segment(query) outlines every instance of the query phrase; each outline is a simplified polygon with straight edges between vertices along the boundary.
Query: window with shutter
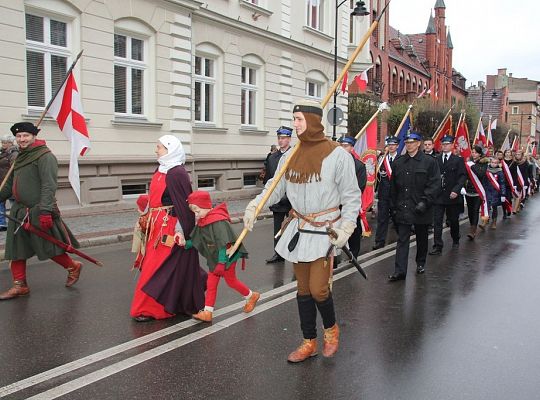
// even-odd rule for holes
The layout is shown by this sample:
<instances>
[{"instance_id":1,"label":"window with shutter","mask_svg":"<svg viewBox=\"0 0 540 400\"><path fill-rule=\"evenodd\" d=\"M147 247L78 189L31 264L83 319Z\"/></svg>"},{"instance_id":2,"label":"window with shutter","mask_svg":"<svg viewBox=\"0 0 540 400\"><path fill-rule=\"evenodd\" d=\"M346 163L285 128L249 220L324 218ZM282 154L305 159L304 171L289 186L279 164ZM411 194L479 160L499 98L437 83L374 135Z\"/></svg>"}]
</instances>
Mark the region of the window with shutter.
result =
<instances>
[{"instance_id":1,"label":"window with shutter","mask_svg":"<svg viewBox=\"0 0 540 400\"><path fill-rule=\"evenodd\" d=\"M29 109L39 109L44 107L61 84L67 70L71 52L69 44L69 23L52 18L48 16L26 13L25 18L26 40L27 97Z\"/></svg>"},{"instance_id":2,"label":"window with shutter","mask_svg":"<svg viewBox=\"0 0 540 400\"><path fill-rule=\"evenodd\" d=\"M127 116L133 116L142 117L145 113L145 86L146 72L148 67L146 60L146 42L144 39L132 37L124 34L116 33L114 36L114 97L115 113Z\"/></svg>"}]
</instances>

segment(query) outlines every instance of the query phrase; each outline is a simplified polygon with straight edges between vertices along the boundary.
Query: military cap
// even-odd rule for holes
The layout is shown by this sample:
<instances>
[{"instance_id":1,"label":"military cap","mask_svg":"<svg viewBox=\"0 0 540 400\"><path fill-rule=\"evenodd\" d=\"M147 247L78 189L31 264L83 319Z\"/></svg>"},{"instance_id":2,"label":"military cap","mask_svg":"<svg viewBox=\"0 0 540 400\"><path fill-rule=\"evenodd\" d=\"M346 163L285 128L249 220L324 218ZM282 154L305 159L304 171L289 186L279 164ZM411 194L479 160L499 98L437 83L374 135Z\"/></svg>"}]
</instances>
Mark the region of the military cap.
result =
<instances>
[{"instance_id":1,"label":"military cap","mask_svg":"<svg viewBox=\"0 0 540 400\"><path fill-rule=\"evenodd\" d=\"M421 141L422 140L422 136L418 133L417 132L409 131L405 136L404 141L405 139L405 142Z\"/></svg>"},{"instance_id":2,"label":"military cap","mask_svg":"<svg viewBox=\"0 0 540 400\"><path fill-rule=\"evenodd\" d=\"M454 137L450 135L446 135L441 139L441 143L453 143L454 141Z\"/></svg>"},{"instance_id":3,"label":"military cap","mask_svg":"<svg viewBox=\"0 0 540 400\"><path fill-rule=\"evenodd\" d=\"M343 136L338 139L339 144L340 143L344 143L349 144L349 145L354 146L356 142L356 139L352 137L348 136Z\"/></svg>"},{"instance_id":4,"label":"military cap","mask_svg":"<svg viewBox=\"0 0 540 400\"><path fill-rule=\"evenodd\" d=\"M33 124L29 122L18 122L13 125L10 129L14 137L17 133L21 132L25 132L30 133L34 135L37 135L40 130L39 128L38 128Z\"/></svg>"},{"instance_id":5,"label":"military cap","mask_svg":"<svg viewBox=\"0 0 540 400\"><path fill-rule=\"evenodd\" d=\"M387 138L386 136L385 143L386 145L395 144L399 144L399 139L397 137L393 136L388 136Z\"/></svg>"},{"instance_id":6,"label":"military cap","mask_svg":"<svg viewBox=\"0 0 540 400\"><path fill-rule=\"evenodd\" d=\"M285 126L280 126L277 130L277 136L290 137L292 136L292 128Z\"/></svg>"},{"instance_id":7,"label":"military cap","mask_svg":"<svg viewBox=\"0 0 540 400\"><path fill-rule=\"evenodd\" d=\"M293 113L295 112L310 113L316 114L322 117L323 113L322 107L321 107L320 103L317 102L312 100L301 100L297 102L296 102L293 108Z\"/></svg>"}]
</instances>

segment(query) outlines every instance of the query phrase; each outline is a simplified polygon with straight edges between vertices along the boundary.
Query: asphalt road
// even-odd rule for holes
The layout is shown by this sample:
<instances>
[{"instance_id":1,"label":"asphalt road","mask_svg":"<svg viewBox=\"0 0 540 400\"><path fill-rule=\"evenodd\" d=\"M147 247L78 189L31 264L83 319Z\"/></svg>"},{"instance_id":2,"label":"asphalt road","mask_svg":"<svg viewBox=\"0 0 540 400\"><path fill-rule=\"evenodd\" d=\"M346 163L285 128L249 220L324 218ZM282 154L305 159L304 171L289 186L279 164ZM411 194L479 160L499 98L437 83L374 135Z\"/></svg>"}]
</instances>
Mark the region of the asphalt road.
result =
<instances>
[{"instance_id":1,"label":"asphalt road","mask_svg":"<svg viewBox=\"0 0 540 400\"><path fill-rule=\"evenodd\" d=\"M367 282L353 268L339 267L333 283L338 322L342 329L341 349L333 359L326 359L320 355L301 364L291 365L286 362L287 354L297 346L301 338L295 300L295 285L290 265L265 265L263 260L271 254L271 221L260 221L245 242L251 255L247 269L238 276L254 289L263 292L263 300L252 314L243 315L241 298L225 285L220 285L215 322L211 326L180 316L168 320L141 324L129 319L129 306L136 277L130 270L129 243L86 249L90 254L105 263L102 269L86 264L81 280L74 288L64 289L65 271L50 262L34 262L29 267L30 297L0 303L0 396L12 399L32 398L107 399L470 399L536 399L539 391L540 350L538 306L540 302L538 256L540 204L535 197L521 214L499 224L497 230L482 233L475 242L462 241L459 253L445 247L442 256L429 256L425 275L409 274L405 282L387 283L386 276L393 268L393 246L371 253L368 239L363 245L361 260L369 277ZM11 279L5 265L0 271L0 282L7 287ZM414 272L414 246L410 253L410 272Z\"/></svg>"}]
</instances>

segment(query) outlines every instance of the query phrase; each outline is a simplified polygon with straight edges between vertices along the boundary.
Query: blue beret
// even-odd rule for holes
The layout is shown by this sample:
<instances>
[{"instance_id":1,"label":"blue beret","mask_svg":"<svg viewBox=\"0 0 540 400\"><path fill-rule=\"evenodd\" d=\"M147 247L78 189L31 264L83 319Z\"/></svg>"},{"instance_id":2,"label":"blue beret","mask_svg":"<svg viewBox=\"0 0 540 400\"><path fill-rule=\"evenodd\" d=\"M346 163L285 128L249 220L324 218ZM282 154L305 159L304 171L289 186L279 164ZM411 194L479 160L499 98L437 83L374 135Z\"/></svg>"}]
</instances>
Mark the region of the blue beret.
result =
<instances>
[{"instance_id":1,"label":"blue beret","mask_svg":"<svg viewBox=\"0 0 540 400\"><path fill-rule=\"evenodd\" d=\"M339 143L346 143L352 145L350 146L354 146L356 142L356 139L352 137L348 136L342 136L344 137L340 137L338 140Z\"/></svg>"},{"instance_id":2,"label":"blue beret","mask_svg":"<svg viewBox=\"0 0 540 400\"><path fill-rule=\"evenodd\" d=\"M276 131L278 136L284 136L291 137L292 135L292 128L284 126L280 126Z\"/></svg>"},{"instance_id":3,"label":"blue beret","mask_svg":"<svg viewBox=\"0 0 540 400\"><path fill-rule=\"evenodd\" d=\"M399 139L397 137L393 136L388 136L387 138L386 136L385 143L386 145L393 144L399 144Z\"/></svg>"},{"instance_id":4,"label":"blue beret","mask_svg":"<svg viewBox=\"0 0 540 400\"><path fill-rule=\"evenodd\" d=\"M441 143L453 143L454 141L454 137L450 135L446 135L441 139Z\"/></svg>"},{"instance_id":5,"label":"blue beret","mask_svg":"<svg viewBox=\"0 0 540 400\"><path fill-rule=\"evenodd\" d=\"M422 136L419 133L410 131L406 134L405 139L406 142L415 141L420 141L422 140Z\"/></svg>"}]
</instances>

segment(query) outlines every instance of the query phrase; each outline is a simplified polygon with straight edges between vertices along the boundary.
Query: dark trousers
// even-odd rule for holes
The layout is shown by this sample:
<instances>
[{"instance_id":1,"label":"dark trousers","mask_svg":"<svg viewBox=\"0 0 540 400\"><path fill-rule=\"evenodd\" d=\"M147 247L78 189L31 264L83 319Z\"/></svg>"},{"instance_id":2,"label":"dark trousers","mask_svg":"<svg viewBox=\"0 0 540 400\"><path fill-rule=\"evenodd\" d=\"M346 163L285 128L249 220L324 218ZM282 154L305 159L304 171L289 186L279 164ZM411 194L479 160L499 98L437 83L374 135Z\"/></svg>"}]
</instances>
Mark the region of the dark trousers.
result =
<instances>
[{"instance_id":1,"label":"dark trousers","mask_svg":"<svg viewBox=\"0 0 540 400\"><path fill-rule=\"evenodd\" d=\"M349 248L354 257L357 258L359 254L360 250L362 234L361 218L359 217L358 217L356 223L357 221L357 225L355 229L350 237L348 241Z\"/></svg>"},{"instance_id":2,"label":"dark trousers","mask_svg":"<svg viewBox=\"0 0 540 400\"><path fill-rule=\"evenodd\" d=\"M476 226L478 225L479 217L479 213L481 202L481 200L479 196L467 196L466 198L467 202L468 216L470 224L470 226Z\"/></svg>"},{"instance_id":3,"label":"dark trousers","mask_svg":"<svg viewBox=\"0 0 540 400\"><path fill-rule=\"evenodd\" d=\"M448 204L444 205L438 204L433 205L434 215L434 242L433 247L442 249L444 244L442 238L444 214L446 213L446 217L450 225L450 232L454 243L458 243L460 238L459 227L459 222L460 204Z\"/></svg>"},{"instance_id":4,"label":"dark trousers","mask_svg":"<svg viewBox=\"0 0 540 400\"><path fill-rule=\"evenodd\" d=\"M386 239L387 235L389 222L390 218L390 198L379 198L377 205L377 227L375 237L375 244L385 244Z\"/></svg>"},{"instance_id":5,"label":"dark trousers","mask_svg":"<svg viewBox=\"0 0 540 400\"><path fill-rule=\"evenodd\" d=\"M411 231L412 226L408 224L399 224L398 222L397 227L398 238L396 247L395 268L395 274L402 274L406 275L408 264L409 250ZM420 265L425 266L428 249L428 224L414 224L417 245L416 262L417 266Z\"/></svg>"},{"instance_id":6,"label":"dark trousers","mask_svg":"<svg viewBox=\"0 0 540 400\"><path fill-rule=\"evenodd\" d=\"M496 222L497 221L498 213L498 206L493 205L492 207L491 205L491 211L492 211L491 215L492 221ZM504 207L503 209L503 214L504 212Z\"/></svg>"},{"instance_id":7,"label":"dark trousers","mask_svg":"<svg viewBox=\"0 0 540 400\"><path fill-rule=\"evenodd\" d=\"M278 233L287 214L286 212L273 212L274 232L274 237ZM279 237L274 239L274 249L277 244Z\"/></svg>"}]
</instances>

